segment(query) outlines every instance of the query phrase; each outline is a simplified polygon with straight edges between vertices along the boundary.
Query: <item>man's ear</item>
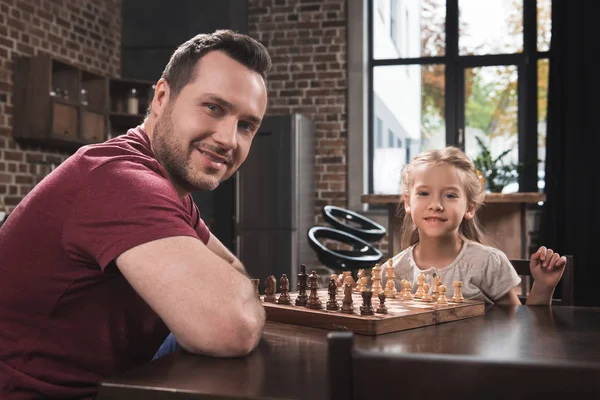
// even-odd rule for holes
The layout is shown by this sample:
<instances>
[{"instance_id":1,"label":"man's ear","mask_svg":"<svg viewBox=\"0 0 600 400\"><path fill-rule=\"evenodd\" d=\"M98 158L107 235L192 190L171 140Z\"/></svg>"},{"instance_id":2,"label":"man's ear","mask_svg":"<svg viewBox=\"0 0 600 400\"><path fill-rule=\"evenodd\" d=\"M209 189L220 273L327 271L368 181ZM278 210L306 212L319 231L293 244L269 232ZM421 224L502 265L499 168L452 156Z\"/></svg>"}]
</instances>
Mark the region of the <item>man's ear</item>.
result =
<instances>
[{"instance_id":1,"label":"man's ear","mask_svg":"<svg viewBox=\"0 0 600 400\"><path fill-rule=\"evenodd\" d=\"M411 209L410 205L409 196L405 195L403 195L403 200L405 211L408 215L409 214L411 213Z\"/></svg>"},{"instance_id":2,"label":"man's ear","mask_svg":"<svg viewBox=\"0 0 600 400\"><path fill-rule=\"evenodd\" d=\"M170 89L169 85L165 79L163 77L157 82L152 103L152 109L154 113L159 114L165 107L169 101L170 97Z\"/></svg>"}]
</instances>

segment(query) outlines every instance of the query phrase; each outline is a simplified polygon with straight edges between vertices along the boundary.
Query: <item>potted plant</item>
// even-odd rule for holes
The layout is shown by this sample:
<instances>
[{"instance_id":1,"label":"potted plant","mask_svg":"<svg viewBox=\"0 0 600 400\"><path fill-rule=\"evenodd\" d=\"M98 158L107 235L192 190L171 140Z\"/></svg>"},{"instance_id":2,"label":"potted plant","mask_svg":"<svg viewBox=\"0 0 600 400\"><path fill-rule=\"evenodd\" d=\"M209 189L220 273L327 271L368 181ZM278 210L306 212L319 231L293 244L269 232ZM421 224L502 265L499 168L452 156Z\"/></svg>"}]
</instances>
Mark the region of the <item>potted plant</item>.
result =
<instances>
[{"instance_id":1,"label":"potted plant","mask_svg":"<svg viewBox=\"0 0 600 400\"><path fill-rule=\"evenodd\" d=\"M486 190L493 193L500 193L505 186L517 180L518 176L522 169L521 164L505 163L503 159L513 150L511 149L506 150L496 157L492 157L491 152L487 145L483 142L481 138L476 136L476 138L480 151L479 155L473 160L473 162L478 171L482 174Z\"/></svg>"}]
</instances>

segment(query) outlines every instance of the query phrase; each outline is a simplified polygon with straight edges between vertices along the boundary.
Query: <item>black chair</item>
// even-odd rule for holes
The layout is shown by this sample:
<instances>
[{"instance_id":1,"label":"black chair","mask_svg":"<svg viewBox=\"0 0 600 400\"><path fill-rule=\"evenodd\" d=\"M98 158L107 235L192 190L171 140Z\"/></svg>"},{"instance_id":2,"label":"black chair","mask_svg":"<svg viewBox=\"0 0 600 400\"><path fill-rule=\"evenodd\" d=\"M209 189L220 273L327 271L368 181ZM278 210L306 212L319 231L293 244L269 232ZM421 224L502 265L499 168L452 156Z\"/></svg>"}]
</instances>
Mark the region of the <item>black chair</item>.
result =
<instances>
[{"instance_id":1,"label":"black chair","mask_svg":"<svg viewBox=\"0 0 600 400\"><path fill-rule=\"evenodd\" d=\"M560 298L556 298L552 300L552 305L559 305L570 306L574 305L574 260L572 255L565 255L567 261L563 275L559 284L560 294ZM510 261L519 276L531 276L530 267L530 260L526 259L511 259ZM527 297L524 290L524 293L519 297L522 303L526 302ZM524 284L521 288L528 289Z\"/></svg>"},{"instance_id":2,"label":"black chair","mask_svg":"<svg viewBox=\"0 0 600 400\"><path fill-rule=\"evenodd\" d=\"M355 212L339 207L328 205L323 208L322 213L325 220L326 221L335 228L355 236L369 243L377 242L383 238L387 232L386 228L379 224Z\"/></svg>"},{"instance_id":3,"label":"black chair","mask_svg":"<svg viewBox=\"0 0 600 400\"><path fill-rule=\"evenodd\" d=\"M553 399L594 398L600 391L600 364L559 361L534 361L492 360L474 356L450 354L400 353L386 353L381 351L358 349L353 346L354 335L350 332L329 332L328 340L329 399L334 400L351 400L355 399L386 400L393 398L422 400L427 399Z\"/></svg>"},{"instance_id":4,"label":"black chair","mask_svg":"<svg viewBox=\"0 0 600 400\"><path fill-rule=\"evenodd\" d=\"M371 268L383 258L383 253L367 242L353 235L334 228L319 226L309 228L308 235L310 247L315 251L320 262L330 268L346 270L357 270L361 268ZM330 242L339 242L342 246L351 246L353 250L335 250L324 245L320 240L325 239Z\"/></svg>"}]
</instances>

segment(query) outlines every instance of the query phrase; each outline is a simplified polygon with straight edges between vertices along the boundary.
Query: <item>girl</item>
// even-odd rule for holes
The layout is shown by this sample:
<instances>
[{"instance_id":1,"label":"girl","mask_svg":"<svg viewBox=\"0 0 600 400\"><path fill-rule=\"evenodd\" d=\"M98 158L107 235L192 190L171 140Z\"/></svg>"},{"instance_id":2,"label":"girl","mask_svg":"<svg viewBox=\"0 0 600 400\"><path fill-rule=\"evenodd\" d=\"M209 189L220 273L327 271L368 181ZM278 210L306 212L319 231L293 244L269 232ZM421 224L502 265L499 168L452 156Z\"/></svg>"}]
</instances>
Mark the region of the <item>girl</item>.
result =
<instances>
[{"instance_id":1,"label":"girl","mask_svg":"<svg viewBox=\"0 0 600 400\"><path fill-rule=\"evenodd\" d=\"M460 149L451 147L439 150L432 150L420 154L404 168L402 176L402 205L405 212L401 242L402 251L393 258L398 288L400 280L405 279L416 285L418 273L424 273L426 282L432 284L434 276L439 276L447 291L448 299L453 295L453 281L463 281L462 291L465 298L493 303L519 305L520 301L513 290L521 281L504 252L489 246L475 215L485 196L484 189L477 175L474 165ZM550 304L554 289L562 275L567 259L542 246L529 260L534 283L526 304Z\"/></svg>"}]
</instances>

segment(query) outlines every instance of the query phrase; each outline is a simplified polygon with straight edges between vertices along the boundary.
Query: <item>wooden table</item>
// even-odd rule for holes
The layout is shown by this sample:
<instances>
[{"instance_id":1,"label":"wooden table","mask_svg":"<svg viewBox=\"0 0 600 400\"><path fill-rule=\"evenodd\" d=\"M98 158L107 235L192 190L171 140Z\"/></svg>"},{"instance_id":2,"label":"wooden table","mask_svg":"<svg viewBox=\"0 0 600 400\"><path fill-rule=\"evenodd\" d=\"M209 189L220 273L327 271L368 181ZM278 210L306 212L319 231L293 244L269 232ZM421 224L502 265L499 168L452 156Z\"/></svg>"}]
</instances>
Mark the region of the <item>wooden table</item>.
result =
<instances>
[{"instance_id":1,"label":"wooden table","mask_svg":"<svg viewBox=\"0 0 600 400\"><path fill-rule=\"evenodd\" d=\"M486 194L483 206L478 210L477 215L488 235L494 242L495 246L504 252L510 259L527 258L527 245L528 241L527 222L527 205L545 201L546 197L544 193L538 192L531 193L514 193L510 194L492 193ZM388 224L389 256L392 257L400 252L400 230L402 221L397 212L401 195L388 195L366 194L361 196L361 202L373 205L386 205L388 209Z\"/></svg>"},{"instance_id":2,"label":"wooden table","mask_svg":"<svg viewBox=\"0 0 600 400\"><path fill-rule=\"evenodd\" d=\"M327 400L327 330L268 322L261 342L256 350L247 357L238 359L217 359L194 355L181 351L133 369L120 376L101 383L98 399L304 399ZM561 307L494 306L488 309L486 316L378 336L356 336L355 346L394 352L414 352L467 354L489 359L512 360L560 360L600 362L600 308Z\"/></svg>"}]
</instances>

